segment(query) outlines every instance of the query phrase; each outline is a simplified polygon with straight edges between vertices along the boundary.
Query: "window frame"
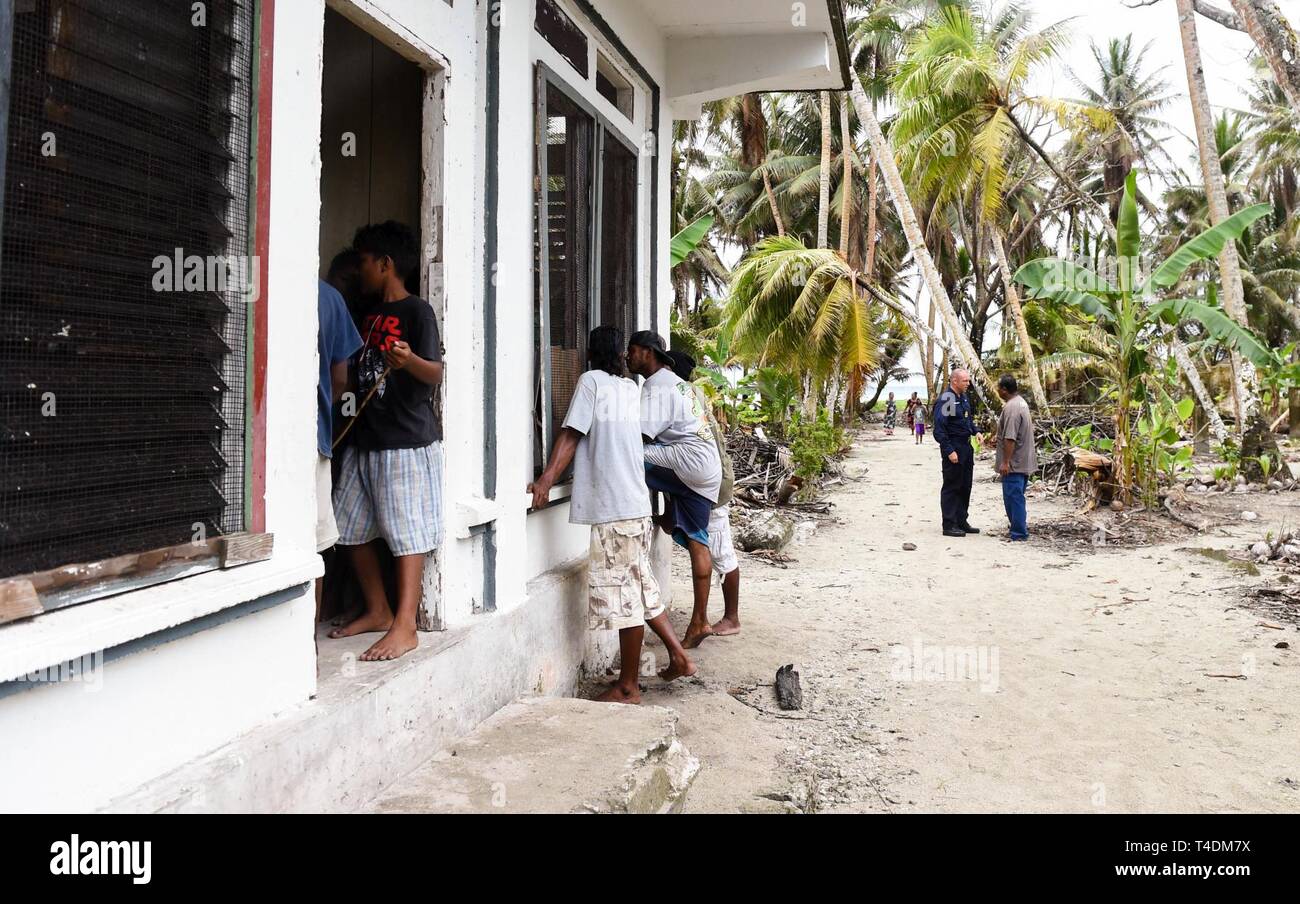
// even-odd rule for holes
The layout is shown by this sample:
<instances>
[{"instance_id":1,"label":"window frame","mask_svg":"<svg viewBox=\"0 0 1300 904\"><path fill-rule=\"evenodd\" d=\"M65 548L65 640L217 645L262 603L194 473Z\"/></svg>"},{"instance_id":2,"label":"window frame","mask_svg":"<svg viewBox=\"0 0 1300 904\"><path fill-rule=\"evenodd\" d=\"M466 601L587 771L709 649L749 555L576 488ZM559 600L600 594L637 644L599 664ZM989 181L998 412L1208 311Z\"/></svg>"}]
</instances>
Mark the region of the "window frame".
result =
<instances>
[{"instance_id":1,"label":"window frame","mask_svg":"<svg viewBox=\"0 0 1300 904\"><path fill-rule=\"evenodd\" d=\"M244 172L250 188L249 207L248 252L257 265L258 298L246 320L246 365L244 399L244 432L243 529L190 543L123 554L91 562L70 562L51 569L0 578L0 626L35 616L201 574L269 560L272 556L274 536L265 532L267 354L267 291L269 280L269 248L272 73L275 0L252 0L249 101L249 131L248 158ZM0 57L6 84L11 66L15 0L0 0L0 39L7 39ZM3 120L0 124L0 190L5 185L9 118L9 90L0 99ZM3 230L3 201L0 197L0 226Z\"/></svg>"},{"instance_id":2,"label":"window frame","mask_svg":"<svg viewBox=\"0 0 1300 904\"><path fill-rule=\"evenodd\" d=\"M608 138L612 137L640 163L640 150L623 132L623 128L602 113L571 84L544 62L535 62L534 87L534 236L541 236L547 208L547 90L552 87L592 119L594 129L591 168L591 212L588 233L587 327L592 329L602 324L599 294L602 234L604 151ZM549 263L545 240L536 243L534 264L537 274L534 302L534 384L541 398L540 436L534 436L534 443L540 442L542 469L547 465L555 439L553 434L554 414L550 356L544 352L548 348L551 327ZM642 274L642 256L639 238L633 245L635 258L633 266L639 284ZM635 208L638 219L642 210L641 183L638 175ZM630 301L636 308L632 321L639 325L641 321L639 298ZM586 336L580 339L584 350Z\"/></svg>"}]
</instances>

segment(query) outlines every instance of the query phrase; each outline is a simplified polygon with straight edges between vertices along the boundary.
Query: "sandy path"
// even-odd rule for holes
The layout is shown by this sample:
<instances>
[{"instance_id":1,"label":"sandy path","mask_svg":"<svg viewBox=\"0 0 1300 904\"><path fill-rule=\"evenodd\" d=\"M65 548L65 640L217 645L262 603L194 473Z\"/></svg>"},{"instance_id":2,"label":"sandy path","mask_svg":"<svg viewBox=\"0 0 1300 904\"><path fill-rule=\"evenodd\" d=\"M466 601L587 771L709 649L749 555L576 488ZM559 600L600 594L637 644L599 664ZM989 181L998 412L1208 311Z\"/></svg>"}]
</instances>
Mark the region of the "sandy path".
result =
<instances>
[{"instance_id":1,"label":"sandy path","mask_svg":"<svg viewBox=\"0 0 1300 904\"><path fill-rule=\"evenodd\" d=\"M1136 549L1091 551L1046 543L1006 544L1000 491L987 462L978 463L971 518L986 533L962 539L942 538L938 526L939 454L931 441L918 448L903 433L886 440L875 427L851 454L846 470L869 473L832 491L837 523L826 523L804 544L789 550L799 560L786 570L742 555L742 635L706 641L699 651L701 678L667 687L649 680L645 701L672 706L681 713L681 736L703 765L687 807L693 811L799 809L885 811L1300 811L1300 664L1296 628L1264 628L1258 615L1237 607L1243 577L1223 565L1175 548L1187 545L1237 546L1248 534L1243 526L1210 537ZM805 712L778 715L771 685L777 666L797 662L804 678ZM1030 522L1065 514L1076 503L1030 499ZM680 629L689 594L681 555L674 571ZM721 614L721 593L715 588L712 609ZM1247 676L1239 679L1207 677L1207 673Z\"/></svg>"}]
</instances>

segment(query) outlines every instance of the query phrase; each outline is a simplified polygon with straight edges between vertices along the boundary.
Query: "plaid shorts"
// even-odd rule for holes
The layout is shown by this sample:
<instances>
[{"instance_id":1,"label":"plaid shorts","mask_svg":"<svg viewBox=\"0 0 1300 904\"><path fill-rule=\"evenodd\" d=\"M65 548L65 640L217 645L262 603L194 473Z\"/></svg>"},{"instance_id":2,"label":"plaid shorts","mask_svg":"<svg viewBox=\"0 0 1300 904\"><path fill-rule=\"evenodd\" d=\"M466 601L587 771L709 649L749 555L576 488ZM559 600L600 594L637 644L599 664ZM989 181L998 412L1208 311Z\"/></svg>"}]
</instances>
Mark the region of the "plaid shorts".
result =
<instances>
[{"instance_id":1,"label":"plaid shorts","mask_svg":"<svg viewBox=\"0 0 1300 904\"><path fill-rule=\"evenodd\" d=\"M664 612L651 561L651 545L654 534L653 521L648 517L591 525L589 554L589 625L592 630L634 628Z\"/></svg>"},{"instance_id":2,"label":"plaid shorts","mask_svg":"<svg viewBox=\"0 0 1300 904\"><path fill-rule=\"evenodd\" d=\"M341 545L362 545L382 536L395 557L426 553L440 547L443 538L442 443L435 442L420 448L363 451L350 446L344 451L338 485L333 490L333 501Z\"/></svg>"}]
</instances>

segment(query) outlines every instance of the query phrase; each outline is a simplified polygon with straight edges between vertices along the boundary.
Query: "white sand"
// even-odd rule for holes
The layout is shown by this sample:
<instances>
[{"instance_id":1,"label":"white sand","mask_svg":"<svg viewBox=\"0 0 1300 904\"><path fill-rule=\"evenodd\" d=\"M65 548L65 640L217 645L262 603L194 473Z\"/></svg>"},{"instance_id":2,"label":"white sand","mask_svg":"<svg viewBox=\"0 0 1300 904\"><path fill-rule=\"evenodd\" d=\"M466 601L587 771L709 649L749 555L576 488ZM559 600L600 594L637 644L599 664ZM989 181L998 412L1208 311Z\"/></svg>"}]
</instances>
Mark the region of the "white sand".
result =
<instances>
[{"instance_id":1,"label":"white sand","mask_svg":"<svg viewBox=\"0 0 1300 904\"><path fill-rule=\"evenodd\" d=\"M1177 546L1239 547L1279 524L1300 496L1251 496L1260 522L1148 548L1092 551L1062 545L1005 543L1001 490L987 462L978 463L970 520L986 533L957 540L939 535L939 454L929 435L921 448L902 432L882 440L877 426L849 457L848 472L870 467L864 478L831 490L839 524L825 523L806 544L789 550L799 560L784 570L742 554L742 634L707 640L697 652L701 678L666 687L655 679L646 681L646 702L674 706L681 714L681 737L704 766L687 805L691 811L801 809L872 811L1300 811L1300 653L1273 647L1281 640L1300 646L1295 626L1273 631L1240 605L1238 588L1255 580ZM801 665L806 711L778 717L771 684L778 665ZM678 553L674 569L679 633L690 597L685 557ZM1030 523L1074 510L1077 501L1030 499ZM715 584L710 615L720 618L723 600ZM913 665L895 646L922 653ZM1246 675L1241 679L1207 677L1207 673Z\"/></svg>"}]
</instances>

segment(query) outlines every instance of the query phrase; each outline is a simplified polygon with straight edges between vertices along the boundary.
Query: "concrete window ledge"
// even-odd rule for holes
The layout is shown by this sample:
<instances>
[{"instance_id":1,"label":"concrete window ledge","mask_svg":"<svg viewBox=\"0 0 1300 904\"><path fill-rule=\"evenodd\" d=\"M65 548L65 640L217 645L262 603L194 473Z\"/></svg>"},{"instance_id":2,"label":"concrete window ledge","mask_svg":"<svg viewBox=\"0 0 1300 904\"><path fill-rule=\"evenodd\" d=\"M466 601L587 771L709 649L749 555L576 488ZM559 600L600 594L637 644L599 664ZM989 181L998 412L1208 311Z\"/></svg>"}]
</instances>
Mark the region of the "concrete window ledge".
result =
<instances>
[{"instance_id":1,"label":"concrete window ledge","mask_svg":"<svg viewBox=\"0 0 1300 904\"><path fill-rule=\"evenodd\" d=\"M406 774L503 707L522 696L566 696L575 693L593 635L586 626L585 569L570 562L529 582L527 599L520 604L442 632L420 634L420 648L393 662L360 662L359 655L379 636L374 634L334 640L319 632L319 678L315 697L264 722L226 744L108 803L110 812L343 812L361 809L397 777Z\"/></svg>"},{"instance_id":2,"label":"concrete window ledge","mask_svg":"<svg viewBox=\"0 0 1300 904\"><path fill-rule=\"evenodd\" d=\"M319 554L289 550L270 559L222 571L213 571L43 614L27 620L0 626L0 682L6 682L67 661L88 656L314 580L324 569Z\"/></svg>"}]
</instances>

